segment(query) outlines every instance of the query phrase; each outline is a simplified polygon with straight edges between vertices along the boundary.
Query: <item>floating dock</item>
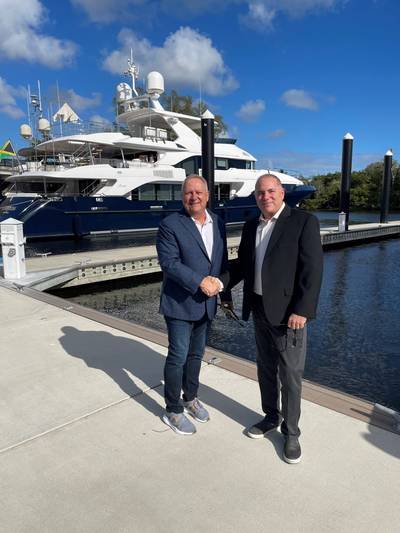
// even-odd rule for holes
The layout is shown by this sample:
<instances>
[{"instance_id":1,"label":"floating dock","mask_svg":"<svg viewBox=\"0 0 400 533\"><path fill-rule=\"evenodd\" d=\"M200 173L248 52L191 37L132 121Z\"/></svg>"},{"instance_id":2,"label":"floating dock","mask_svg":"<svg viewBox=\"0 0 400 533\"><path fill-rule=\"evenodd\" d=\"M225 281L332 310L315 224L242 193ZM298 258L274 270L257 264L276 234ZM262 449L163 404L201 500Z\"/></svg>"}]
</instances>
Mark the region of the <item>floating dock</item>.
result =
<instances>
[{"instance_id":1,"label":"floating dock","mask_svg":"<svg viewBox=\"0 0 400 533\"><path fill-rule=\"evenodd\" d=\"M31 287L43 291L58 287L70 287L147 274L153 274L160 271L155 246L142 246L135 247L57 255L45 254L41 257L26 259L27 275L23 278L12 282L17 286ZM379 239L395 238L400 236L400 220L384 224L360 224L351 226L347 232L339 233L336 227L328 228L321 231L321 241L325 249L333 247L346 246L368 242ZM228 251L229 259L236 258L241 237L229 237L228 242Z\"/></svg>"},{"instance_id":2,"label":"floating dock","mask_svg":"<svg viewBox=\"0 0 400 533\"><path fill-rule=\"evenodd\" d=\"M200 397L210 411L211 419L208 424L197 424L197 434L187 437L178 436L162 423L163 397L162 377L166 342L164 334L80 306L30 288L11 289L0 285L0 335L5 346L0 355L1 414L0 419L0 500L1 531L13 532L94 531L177 533L208 531L226 533L247 531L343 533L376 533L397 531L400 520L400 437L397 417L381 407L305 382L301 424L303 459L299 465L287 465L282 458L283 436L277 431L258 441L244 436L244 428L261 418L260 402L254 364L213 350L207 350L201 374Z\"/></svg>"}]
</instances>

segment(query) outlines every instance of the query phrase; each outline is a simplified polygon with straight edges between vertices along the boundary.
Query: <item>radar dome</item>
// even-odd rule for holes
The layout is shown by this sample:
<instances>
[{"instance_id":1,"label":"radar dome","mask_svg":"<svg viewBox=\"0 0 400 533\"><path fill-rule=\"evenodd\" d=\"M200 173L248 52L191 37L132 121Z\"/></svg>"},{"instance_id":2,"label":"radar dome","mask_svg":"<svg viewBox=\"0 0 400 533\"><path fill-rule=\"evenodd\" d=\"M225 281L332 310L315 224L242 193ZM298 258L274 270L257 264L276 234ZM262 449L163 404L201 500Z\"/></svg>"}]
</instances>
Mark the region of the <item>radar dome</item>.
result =
<instances>
[{"instance_id":1,"label":"radar dome","mask_svg":"<svg viewBox=\"0 0 400 533\"><path fill-rule=\"evenodd\" d=\"M23 138L28 139L30 139L32 136L32 131L31 127L27 124L22 124L20 127L20 134Z\"/></svg>"},{"instance_id":2,"label":"radar dome","mask_svg":"<svg viewBox=\"0 0 400 533\"><path fill-rule=\"evenodd\" d=\"M45 118L40 118L38 122L38 130L43 133L46 132L50 131L50 125L49 121Z\"/></svg>"},{"instance_id":3,"label":"radar dome","mask_svg":"<svg viewBox=\"0 0 400 533\"><path fill-rule=\"evenodd\" d=\"M116 90L116 94L117 102L119 103L123 102L132 98L132 90L128 83L122 82L117 85Z\"/></svg>"},{"instance_id":4,"label":"radar dome","mask_svg":"<svg viewBox=\"0 0 400 533\"><path fill-rule=\"evenodd\" d=\"M159 72L153 71L148 74L147 79L147 92L152 98L157 99L164 91L164 78Z\"/></svg>"}]
</instances>

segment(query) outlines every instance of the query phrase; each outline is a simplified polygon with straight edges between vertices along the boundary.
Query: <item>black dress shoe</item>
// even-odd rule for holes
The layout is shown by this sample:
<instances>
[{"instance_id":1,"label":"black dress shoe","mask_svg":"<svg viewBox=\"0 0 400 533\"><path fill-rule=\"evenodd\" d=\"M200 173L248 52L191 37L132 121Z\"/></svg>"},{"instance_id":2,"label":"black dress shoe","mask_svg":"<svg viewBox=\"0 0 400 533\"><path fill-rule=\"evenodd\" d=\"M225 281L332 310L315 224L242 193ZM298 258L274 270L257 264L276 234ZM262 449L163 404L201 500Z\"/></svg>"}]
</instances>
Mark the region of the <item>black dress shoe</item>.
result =
<instances>
[{"instance_id":1,"label":"black dress shoe","mask_svg":"<svg viewBox=\"0 0 400 533\"><path fill-rule=\"evenodd\" d=\"M256 424L247 429L246 433L249 437L254 439L261 438L267 433L276 429L280 423L272 421L266 417Z\"/></svg>"},{"instance_id":2,"label":"black dress shoe","mask_svg":"<svg viewBox=\"0 0 400 533\"><path fill-rule=\"evenodd\" d=\"M285 436L285 440L283 456L286 463L292 464L299 463L301 459L301 449L298 437L292 436Z\"/></svg>"}]
</instances>

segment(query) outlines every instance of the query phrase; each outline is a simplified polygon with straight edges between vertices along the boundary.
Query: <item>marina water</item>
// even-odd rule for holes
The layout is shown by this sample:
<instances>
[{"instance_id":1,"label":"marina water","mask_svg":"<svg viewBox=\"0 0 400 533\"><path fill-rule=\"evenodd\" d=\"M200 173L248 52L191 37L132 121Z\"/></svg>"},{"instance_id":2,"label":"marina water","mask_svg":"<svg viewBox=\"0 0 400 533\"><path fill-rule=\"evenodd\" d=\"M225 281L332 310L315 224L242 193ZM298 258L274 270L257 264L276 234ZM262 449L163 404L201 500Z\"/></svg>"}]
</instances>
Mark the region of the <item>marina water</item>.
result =
<instances>
[{"instance_id":1,"label":"marina water","mask_svg":"<svg viewBox=\"0 0 400 533\"><path fill-rule=\"evenodd\" d=\"M309 323L308 355L305 372L305 379L396 409L400 412L400 349L399 345L400 323L400 240L394 239L336 250L326 251L324 255L324 277L317 320ZM95 286L87 294L71 295L67 296L70 300L133 322L166 331L164 320L158 313L160 281L138 285L138 281L125 280L124 284L105 290ZM226 352L254 361L255 355L252 322L241 325L227 318L219 311L211 329L209 345ZM241 310L241 291L239 285L234 291L234 300L237 311Z\"/></svg>"}]
</instances>

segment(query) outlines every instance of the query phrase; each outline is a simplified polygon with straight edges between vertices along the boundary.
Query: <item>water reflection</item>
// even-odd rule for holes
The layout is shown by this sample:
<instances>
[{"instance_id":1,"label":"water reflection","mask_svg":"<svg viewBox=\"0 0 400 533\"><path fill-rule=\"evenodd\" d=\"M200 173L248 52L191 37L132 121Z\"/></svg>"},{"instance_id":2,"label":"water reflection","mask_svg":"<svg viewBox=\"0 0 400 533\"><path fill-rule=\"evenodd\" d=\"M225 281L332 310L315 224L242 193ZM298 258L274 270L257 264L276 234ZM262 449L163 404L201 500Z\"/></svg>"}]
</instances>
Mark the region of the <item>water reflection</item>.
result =
<instances>
[{"instance_id":1,"label":"water reflection","mask_svg":"<svg viewBox=\"0 0 400 533\"><path fill-rule=\"evenodd\" d=\"M400 410L400 356L399 343L400 321L399 313L400 293L400 240L390 240L346 249L324 252L325 267L318 319L309 324L309 344L305 375L306 379ZM158 314L160 282L137 286L129 286L85 295L75 296L71 299L89 307L104 311L118 317L165 331L165 324L162 316ZM254 361L255 357L253 337L253 326L250 321L243 329L235 322L228 319L219 311L212 327L209 344L214 347ZM241 290L238 286L233 293L236 310L241 309Z\"/></svg>"},{"instance_id":2,"label":"water reflection","mask_svg":"<svg viewBox=\"0 0 400 533\"><path fill-rule=\"evenodd\" d=\"M155 244L155 234L149 234L142 235L138 234L122 234L120 235L92 236L76 240L72 239L48 240L27 242L25 249L25 254L27 258L46 253L57 254L74 253L99 250L122 248L133 246L141 246ZM365 223L370 222L379 222L379 212L351 212L350 217L349 224ZM317 211L313 213L320 219L321 227L333 226L338 224L338 216L336 212ZM241 234L241 230L237 228L231 228L227 227L227 235L234 236ZM389 220L395 220L399 219L399 214L389 214Z\"/></svg>"}]
</instances>

